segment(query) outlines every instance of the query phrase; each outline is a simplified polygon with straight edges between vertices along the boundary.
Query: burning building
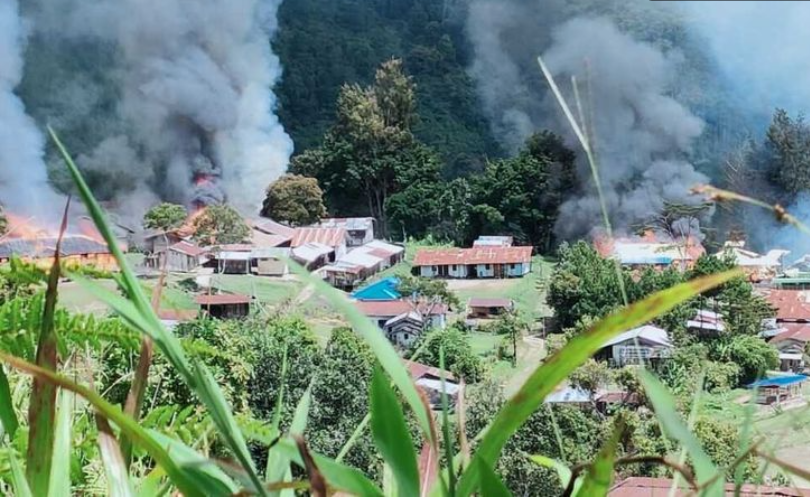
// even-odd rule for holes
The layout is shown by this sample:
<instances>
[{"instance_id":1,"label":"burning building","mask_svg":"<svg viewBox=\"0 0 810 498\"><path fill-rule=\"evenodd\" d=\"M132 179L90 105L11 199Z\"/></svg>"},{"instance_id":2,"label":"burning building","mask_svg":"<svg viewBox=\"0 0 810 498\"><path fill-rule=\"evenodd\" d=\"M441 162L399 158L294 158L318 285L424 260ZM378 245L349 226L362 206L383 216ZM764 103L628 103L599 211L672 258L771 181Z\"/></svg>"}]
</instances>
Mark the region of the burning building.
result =
<instances>
[{"instance_id":1,"label":"burning building","mask_svg":"<svg viewBox=\"0 0 810 498\"><path fill-rule=\"evenodd\" d=\"M60 252L61 261L63 266L92 266L99 269L108 270L114 270L118 268L114 257L106 244L85 235L65 235L61 241ZM0 241L0 263L6 263L13 257L17 257L24 261L33 263L42 268L49 268L53 263L58 237L45 237L29 238L13 237Z\"/></svg>"},{"instance_id":2,"label":"burning building","mask_svg":"<svg viewBox=\"0 0 810 498\"><path fill-rule=\"evenodd\" d=\"M594 247L602 257L617 259L621 265L635 270L646 268L652 268L660 270L670 267L686 270L691 268L699 257L707 252L697 237L690 235L685 237L673 238L663 235L659 235L652 231L647 231L642 236L619 238L611 238L603 234L597 236L594 240Z\"/></svg>"}]
</instances>

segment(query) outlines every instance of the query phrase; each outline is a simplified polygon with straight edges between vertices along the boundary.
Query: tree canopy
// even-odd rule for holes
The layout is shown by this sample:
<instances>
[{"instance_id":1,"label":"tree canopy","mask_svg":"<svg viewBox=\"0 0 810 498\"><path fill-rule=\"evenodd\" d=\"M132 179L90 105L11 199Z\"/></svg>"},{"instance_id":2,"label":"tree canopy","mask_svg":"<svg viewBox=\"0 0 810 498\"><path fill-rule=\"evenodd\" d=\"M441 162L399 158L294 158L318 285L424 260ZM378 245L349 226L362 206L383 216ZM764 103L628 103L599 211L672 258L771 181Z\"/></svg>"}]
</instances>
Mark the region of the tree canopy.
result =
<instances>
[{"instance_id":1,"label":"tree canopy","mask_svg":"<svg viewBox=\"0 0 810 498\"><path fill-rule=\"evenodd\" d=\"M250 234L250 229L241 215L233 208L227 205L212 205L207 207L194 219L195 239L205 244L232 244L244 242Z\"/></svg>"},{"instance_id":2,"label":"tree canopy","mask_svg":"<svg viewBox=\"0 0 810 498\"><path fill-rule=\"evenodd\" d=\"M269 185L263 205L261 215L278 221L285 222L293 226L302 226L312 224L317 222L326 215L326 208L323 201L323 193L316 179L287 173Z\"/></svg>"},{"instance_id":3,"label":"tree canopy","mask_svg":"<svg viewBox=\"0 0 810 498\"><path fill-rule=\"evenodd\" d=\"M184 223L188 216L186 208L181 205L164 202L150 208L145 214L143 220L143 227L150 229L169 230L178 228Z\"/></svg>"}]
</instances>

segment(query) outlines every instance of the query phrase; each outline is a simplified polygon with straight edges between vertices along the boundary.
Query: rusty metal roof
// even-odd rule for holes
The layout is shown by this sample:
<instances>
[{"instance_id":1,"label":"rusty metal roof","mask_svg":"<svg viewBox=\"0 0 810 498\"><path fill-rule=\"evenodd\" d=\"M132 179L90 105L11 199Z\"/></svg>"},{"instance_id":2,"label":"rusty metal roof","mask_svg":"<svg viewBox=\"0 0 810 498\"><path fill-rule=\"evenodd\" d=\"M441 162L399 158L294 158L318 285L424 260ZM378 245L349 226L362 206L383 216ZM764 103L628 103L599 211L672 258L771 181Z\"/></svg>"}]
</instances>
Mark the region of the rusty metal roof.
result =
<instances>
[{"instance_id":1,"label":"rusty metal roof","mask_svg":"<svg viewBox=\"0 0 810 498\"><path fill-rule=\"evenodd\" d=\"M484 247L462 248L428 249L421 249L416 252L413 265L418 266L444 265L461 264L497 264L526 263L530 262L533 248L529 246L515 246L513 247Z\"/></svg>"}]
</instances>

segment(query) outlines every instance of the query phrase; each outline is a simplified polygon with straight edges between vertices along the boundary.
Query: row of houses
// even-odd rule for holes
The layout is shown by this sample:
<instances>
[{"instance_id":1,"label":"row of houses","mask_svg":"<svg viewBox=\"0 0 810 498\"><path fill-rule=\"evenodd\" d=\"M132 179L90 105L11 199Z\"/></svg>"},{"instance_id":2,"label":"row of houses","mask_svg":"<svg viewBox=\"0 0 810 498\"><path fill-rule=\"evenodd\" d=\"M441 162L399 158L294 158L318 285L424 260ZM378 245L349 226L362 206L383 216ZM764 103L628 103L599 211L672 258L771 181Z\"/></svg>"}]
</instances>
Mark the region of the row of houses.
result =
<instances>
[{"instance_id":1,"label":"row of houses","mask_svg":"<svg viewBox=\"0 0 810 498\"><path fill-rule=\"evenodd\" d=\"M476 245L470 248L440 248L420 249L416 252L413 262L413 269L414 273L423 277L450 278L462 279L471 278L518 278L524 276L532 271L532 246Z\"/></svg>"}]
</instances>

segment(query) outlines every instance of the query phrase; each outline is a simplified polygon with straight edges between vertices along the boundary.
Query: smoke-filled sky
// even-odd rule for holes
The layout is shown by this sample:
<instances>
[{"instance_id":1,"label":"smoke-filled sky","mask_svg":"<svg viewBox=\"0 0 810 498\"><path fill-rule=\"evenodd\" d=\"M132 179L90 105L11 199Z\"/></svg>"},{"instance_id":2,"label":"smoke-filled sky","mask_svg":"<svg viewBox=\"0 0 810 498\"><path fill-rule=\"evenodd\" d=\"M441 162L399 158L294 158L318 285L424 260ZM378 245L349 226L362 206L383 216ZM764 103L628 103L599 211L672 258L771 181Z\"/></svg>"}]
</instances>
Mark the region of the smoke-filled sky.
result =
<instances>
[{"instance_id":1,"label":"smoke-filled sky","mask_svg":"<svg viewBox=\"0 0 810 498\"><path fill-rule=\"evenodd\" d=\"M114 125L103 131L96 147L77 158L80 166L102 186L104 196L114 201L120 214L137 221L146 209L161 199L191 205L227 201L247 214L254 214L260 208L266 185L286 171L293 144L275 115L276 99L272 89L282 73L279 60L271 51L270 41L277 28L276 13L280 0L34 0L26 7L26 21L41 44L83 43L110 48L114 55L102 71L115 88L112 109ZM93 119L82 104L98 100L97 87L72 85L70 96L76 106L62 106L63 115L45 117L68 122ZM20 81L19 66L3 89ZM41 157L41 143L25 152ZM8 14L9 22L22 23L15 13ZM27 158L21 163L32 164L34 158ZM3 171L7 171L6 161L0 161Z\"/></svg>"},{"instance_id":2,"label":"smoke-filled sky","mask_svg":"<svg viewBox=\"0 0 810 498\"><path fill-rule=\"evenodd\" d=\"M51 214L58 198L48 184L47 172L43 158L43 137L32 119L27 115L22 102L13 92L23 76L23 52L26 39L26 29L19 15L17 0L2 0L0 4L0 198L7 209L41 217L45 214Z\"/></svg>"}]
</instances>

